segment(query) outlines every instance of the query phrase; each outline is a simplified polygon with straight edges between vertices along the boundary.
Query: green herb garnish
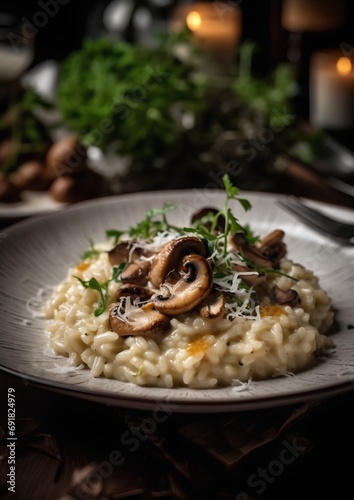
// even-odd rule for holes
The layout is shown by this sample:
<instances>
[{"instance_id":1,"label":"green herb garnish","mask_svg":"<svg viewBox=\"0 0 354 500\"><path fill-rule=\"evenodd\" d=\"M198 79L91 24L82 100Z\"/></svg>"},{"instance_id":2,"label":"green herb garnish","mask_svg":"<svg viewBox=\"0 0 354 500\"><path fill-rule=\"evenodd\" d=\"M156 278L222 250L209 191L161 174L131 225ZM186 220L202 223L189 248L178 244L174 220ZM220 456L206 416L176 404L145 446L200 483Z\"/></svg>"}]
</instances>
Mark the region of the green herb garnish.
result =
<instances>
[{"instance_id":1,"label":"green herb garnish","mask_svg":"<svg viewBox=\"0 0 354 500\"><path fill-rule=\"evenodd\" d=\"M108 280L100 284L97 279L93 277L88 280L83 280L77 276L73 276L78 279L84 288L95 290L99 292L100 296L100 301L98 307L94 311L94 316L100 316L105 310L107 306L109 299L108 289L109 285L112 281L118 282L119 277L125 266L125 263L123 263L118 266L113 267L112 277Z\"/></svg>"},{"instance_id":2,"label":"green herb garnish","mask_svg":"<svg viewBox=\"0 0 354 500\"><path fill-rule=\"evenodd\" d=\"M97 258L100 255L101 251L96 248L95 248L94 244L92 240L89 240L90 247L89 248L89 249L84 252L81 257L81 260L85 260Z\"/></svg>"},{"instance_id":3,"label":"green herb garnish","mask_svg":"<svg viewBox=\"0 0 354 500\"><path fill-rule=\"evenodd\" d=\"M120 240L123 235L127 233L126 232L112 229L106 231L106 237L109 238L113 238L113 245L116 245Z\"/></svg>"},{"instance_id":4,"label":"green herb garnish","mask_svg":"<svg viewBox=\"0 0 354 500\"><path fill-rule=\"evenodd\" d=\"M155 236L159 233L166 231L176 231L180 232L180 229L177 228L169 223L166 216L167 212L174 210L176 207L172 204L165 204L162 209L157 209L155 208L147 212L145 219L129 229L128 234L130 237L137 238L141 238L147 240Z\"/></svg>"},{"instance_id":5,"label":"green herb garnish","mask_svg":"<svg viewBox=\"0 0 354 500\"><path fill-rule=\"evenodd\" d=\"M228 233L234 234L238 231L246 232L239 222L235 217L232 212L230 208L228 207L230 200L237 200L243 207L245 211L249 211L252 207L251 203L247 200L238 196L240 191L240 189L232 184L228 175L226 173L222 178L223 183L225 188L226 198L222 212L225 218L226 224L225 222L224 245L224 250L226 253L227 241L227 237Z\"/></svg>"},{"instance_id":6,"label":"green herb garnish","mask_svg":"<svg viewBox=\"0 0 354 500\"><path fill-rule=\"evenodd\" d=\"M225 189L225 201L221 210L213 209L194 222L190 227L176 227L168 221L167 214L176 208L174 204L166 204L161 208L154 208L148 211L144 219L125 231L112 229L106 230L106 236L112 238L115 245L122 239L132 239L136 241L150 242L158 235L165 233L173 239L173 234L182 236L190 234L195 235L203 241L208 250L208 259L212 268L215 287L227 294L230 314L234 314L234 307L241 307L243 313L254 316L257 303L257 295L252 286L240 277L237 283L234 283L235 271L234 265L240 261L260 275L270 273L286 276L295 281L297 280L276 269L263 267L256 264L242 253L229 251L229 237L240 231L247 245L253 245L260 238L253 233L249 225L242 226L229 207L231 201L237 201L245 211L249 210L253 207L248 200L239 196L240 189L232 184L229 177L226 173L222 178ZM118 267L114 267L112 278L103 283L99 283L95 278L85 281L75 276L85 288L90 288L99 292L100 296L100 303L94 314L98 316L103 313L108 303L108 286L111 281L117 281L125 265L124 263ZM91 248L84 254L83 258L91 258L97 251L91 241Z\"/></svg>"},{"instance_id":7,"label":"green herb garnish","mask_svg":"<svg viewBox=\"0 0 354 500\"><path fill-rule=\"evenodd\" d=\"M106 231L106 237L113 238L113 244L115 245L120 241L123 236L128 236L132 238L148 240L149 239L164 231L174 231L181 232L180 228L170 225L166 217L166 213L175 209L175 205L171 204L167 204L161 209L154 208L146 213L146 217L128 230L124 231L111 229Z\"/></svg>"}]
</instances>

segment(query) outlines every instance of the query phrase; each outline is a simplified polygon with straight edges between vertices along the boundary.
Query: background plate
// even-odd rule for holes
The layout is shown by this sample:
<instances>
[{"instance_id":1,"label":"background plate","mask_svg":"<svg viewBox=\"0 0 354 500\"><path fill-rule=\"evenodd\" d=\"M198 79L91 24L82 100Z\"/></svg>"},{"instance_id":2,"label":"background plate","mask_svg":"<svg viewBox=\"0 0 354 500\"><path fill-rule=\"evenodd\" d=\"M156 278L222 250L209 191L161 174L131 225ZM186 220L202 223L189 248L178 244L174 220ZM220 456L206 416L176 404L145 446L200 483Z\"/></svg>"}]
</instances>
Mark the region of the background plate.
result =
<instances>
[{"instance_id":1,"label":"background plate","mask_svg":"<svg viewBox=\"0 0 354 500\"><path fill-rule=\"evenodd\" d=\"M13 219L47 214L58 211L66 206L66 203L62 203L54 200L48 191L25 191L21 192L22 200L14 203L0 203L0 219Z\"/></svg>"},{"instance_id":2,"label":"background plate","mask_svg":"<svg viewBox=\"0 0 354 500\"><path fill-rule=\"evenodd\" d=\"M169 221L178 224L188 224L190 214L204 206L222 207L225 194L221 191L189 190L130 194L79 203L54 214L27 220L0 232L0 315L0 366L4 370L42 387L74 396L118 406L142 409L152 409L167 403L173 411L188 412L217 412L255 409L299 402L327 396L352 389L354 377L354 331L351 327L354 323L354 247L343 247L312 231L277 206L277 200L285 197L251 192L240 193L251 201L253 209L246 213L239 204L230 205L242 224L249 222L256 232L263 235L278 227L285 231L289 257L311 269L319 276L321 285L332 298L337 320L333 335L336 347L329 357L323 358L315 367L293 376L279 377L268 380L226 388L201 390L183 388L167 389L139 387L129 383L92 377L88 370L71 366L67 359L55 355L48 347L48 338L45 332L45 321L39 317L40 307L55 285L65 277L68 268L77 263L82 252L88 248L89 241L102 242L105 238L105 230L111 228L125 229L144 218L147 210L162 207L165 202L174 203L178 208L169 214ZM330 213L353 219L353 212L323 204L314 204Z\"/></svg>"}]
</instances>

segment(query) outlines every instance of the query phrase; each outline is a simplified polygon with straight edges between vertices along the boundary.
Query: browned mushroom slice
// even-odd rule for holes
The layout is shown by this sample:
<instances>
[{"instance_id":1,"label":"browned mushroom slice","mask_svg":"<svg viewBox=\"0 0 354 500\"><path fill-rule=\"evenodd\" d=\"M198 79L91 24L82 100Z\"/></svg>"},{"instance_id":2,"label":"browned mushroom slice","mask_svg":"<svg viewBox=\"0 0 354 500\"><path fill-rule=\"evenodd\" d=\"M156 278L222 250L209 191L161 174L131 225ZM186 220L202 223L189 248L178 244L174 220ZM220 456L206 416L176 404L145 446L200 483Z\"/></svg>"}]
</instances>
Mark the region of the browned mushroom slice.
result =
<instances>
[{"instance_id":1,"label":"browned mushroom slice","mask_svg":"<svg viewBox=\"0 0 354 500\"><path fill-rule=\"evenodd\" d=\"M274 302L281 305L288 305L292 307L296 306L296 305L300 304L301 300L298 294L295 289L290 289L286 291L281 290L276 284L272 289L271 292L271 297Z\"/></svg>"},{"instance_id":2,"label":"browned mushroom slice","mask_svg":"<svg viewBox=\"0 0 354 500\"><path fill-rule=\"evenodd\" d=\"M232 235L232 236L230 240L231 245L234 251L239 251L241 247L241 245L246 245L245 234L244 232L240 231L239 231Z\"/></svg>"},{"instance_id":3,"label":"browned mushroom slice","mask_svg":"<svg viewBox=\"0 0 354 500\"><path fill-rule=\"evenodd\" d=\"M283 239L285 234L283 230L276 229L261 239L256 245L262 248L263 248L274 245L276 243L282 242Z\"/></svg>"},{"instance_id":4,"label":"browned mushroom slice","mask_svg":"<svg viewBox=\"0 0 354 500\"><path fill-rule=\"evenodd\" d=\"M258 266L266 268L274 268L272 259L268 258L262 254L262 250L253 245L250 245L246 242L244 232L237 232L232 236L231 240L231 244L235 251L239 252L243 255L250 261Z\"/></svg>"},{"instance_id":5,"label":"browned mushroom slice","mask_svg":"<svg viewBox=\"0 0 354 500\"><path fill-rule=\"evenodd\" d=\"M109 321L111 330L121 336L140 335L156 335L164 332L169 328L170 322L170 318L156 310L153 309L147 310L137 307L134 310L127 318L119 314L121 305L119 305L112 308L109 315Z\"/></svg>"},{"instance_id":6,"label":"browned mushroom slice","mask_svg":"<svg viewBox=\"0 0 354 500\"><path fill-rule=\"evenodd\" d=\"M258 266L265 268L273 268L273 262L272 260L265 257L263 255L257 248L253 246L249 246L245 244L241 244L241 245L240 249L242 254L249 260Z\"/></svg>"},{"instance_id":7,"label":"browned mushroom slice","mask_svg":"<svg viewBox=\"0 0 354 500\"><path fill-rule=\"evenodd\" d=\"M142 303L148 301L152 296L154 292L152 290L136 284L125 284L118 288L116 299L117 301L122 297L130 297L132 303Z\"/></svg>"},{"instance_id":8,"label":"browned mushroom slice","mask_svg":"<svg viewBox=\"0 0 354 500\"><path fill-rule=\"evenodd\" d=\"M151 255L151 253L147 252L143 249L139 247L134 248L137 242L133 240L131 241L127 241L119 243L114 247L108 251L108 257L109 261L112 266L116 266L124 262L135 261L133 260L139 259L142 255L147 256Z\"/></svg>"},{"instance_id":9,"label":"browned mushroom slice","mask_svg":"<svg viewBox=\"0 0 354 500\"><path fill-rule=\"evenodd\" d=\"M285 243L282 241L285 235L284 231L278 229L273 231L266 236L260 241L256 245L258 249L264 257L265 257L273 261L273 267L278 267L280 261L286 254L287 249Z\"/></svg>"},{"instance_id":10,"label":"browned mushroom slice","mask_svg":"<svg viewBox=\"0 0 354 500\"><path fill-rule=\"evenodd\" d=\"M196 254L204 257L206 254L206 249L204 243L199 238L191 236L186 236L174 240L165 244L157 255L153 259L149 276L150 281L155 287L159 287L165 280L167 275L179 266L184 256L191 254Z\"/></svg>"},{"instance_id":11,"label":"browned mushroom slice","mask_svg":"<svg viewBox=\"0 0 354 500\"><path fill-rule=\"evenodd\" d=\"M191 310L205 300L209 294L213 284L213 279L211 267L207 260L203 257L196 254L185 256L179 269L178 280L175 272L172 279L170 274L167 280L161 285L160 290L162 292L153 299L154 306L159 311L169 315L178 315Z\"/></svg>"},{"instance_id":12,"label":"browned mushroom slice","mask_svg":"<svg viewBox=\"0 0 354 500\"><path fill-rule=\"evenodd\" d=\"M220 211L215 208L211 207L204 207L192 215L191 220L192 224L199 220L200 220L205 217L209 214L213 216L214 216ZM217 232L224 232L225 230L225 218L222 214L218 218L216 229ZM212 223L208 222L204 224L207 229L210 230L211 228L211 224Z\"/></svg>"},{"instance_id":13,"label":"browned mushroom slice","mask_svg":"<svg viewBox=\"0 0 354 500\"><path fill-rule=\"evenodd\" d=\"M223 317L225 309L225 303L226 301L224 293L220 292L213 292L215 293L210 293L200 306L199 310L201 317L205 320L210 323L214 323L218 321Z\"/></svg>"},{"instance_id":14,"label":"browned mushroom slice","mask_svg":"<svg viewBox=\"0 0 354 500\"><path fill-rule=\"evenodd\" d=\"M147 260L142 260L138 259L134 261L127 264L120 276L120 282L125 283L137 284L143 286L147 285L148 279L148 274L151 266L151 262Z\"/></svg>"},{"instance_id":15,"label":"browned mushroom slice","mask_svg":"<svg viewBox=\"0 0 354 500\"><path fill-rule=\"evenodd\" d=\"M244 281L251 286L256 286L265 281L265 275L260 273L249 267L244 265L233 263L232 266L235 271L239 273L240 278Z\"/></svg>"}]
</instances>

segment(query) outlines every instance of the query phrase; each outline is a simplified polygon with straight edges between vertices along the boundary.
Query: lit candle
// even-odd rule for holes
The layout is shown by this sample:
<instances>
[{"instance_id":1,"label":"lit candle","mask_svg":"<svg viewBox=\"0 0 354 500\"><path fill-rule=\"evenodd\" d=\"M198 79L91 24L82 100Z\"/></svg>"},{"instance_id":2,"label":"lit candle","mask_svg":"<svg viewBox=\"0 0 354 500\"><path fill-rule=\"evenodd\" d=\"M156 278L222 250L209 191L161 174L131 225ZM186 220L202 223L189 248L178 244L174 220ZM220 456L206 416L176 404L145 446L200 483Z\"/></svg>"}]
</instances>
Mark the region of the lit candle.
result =
<instances>
[{"instance_id":1,"label":"lit candle","mask_svg":"<svg viewBox=\"0 0 354 500\"><path fill-rule=\"evenodd\" d=\"M328 51L314 54L311 62L310 75L310 121L312 125L318 128L337 129L347 129L354 126L354 68L353 61L338 51Z\"/></svg>"},{"instance_id":2,"label":"lit candle","mask_svg":"<svg viewBox=\"0 0 354 500\"><path fill-rule=\"evenodd\" d=\"M326 31L333 30L341 26L344 21L345 11L345 7L344 0L283 0L282 8L281 21L283 28L291 32L322 31Z\"/></svg>"},{"instance_id":3,"label":"lit candle","mask_svg":"<svg viewBox=\"0 0 354 500\"><path fill-rule=\"evenodd\" d=\"M210 3L195 3L188 5L182 5L177 7L171 17L171 28L175 30L182 29L187 26L193 33L196 39L204 50L219 58L219 62L231 64L234 60L237 53L237 49L241 36L242 27L241 10L237 5L224 4L214 2Z\"/></svg>"}]
</instances>

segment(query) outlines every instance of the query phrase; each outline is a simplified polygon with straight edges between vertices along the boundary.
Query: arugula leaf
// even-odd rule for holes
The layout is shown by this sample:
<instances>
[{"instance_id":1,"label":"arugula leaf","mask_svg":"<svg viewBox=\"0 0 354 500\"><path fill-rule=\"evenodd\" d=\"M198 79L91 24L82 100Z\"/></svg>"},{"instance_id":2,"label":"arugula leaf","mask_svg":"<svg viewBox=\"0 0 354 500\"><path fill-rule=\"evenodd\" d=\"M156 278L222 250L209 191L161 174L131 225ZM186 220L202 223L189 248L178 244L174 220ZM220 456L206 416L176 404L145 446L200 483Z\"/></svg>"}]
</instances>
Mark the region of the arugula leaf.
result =
<instances>
[{"instance_id":1,"label":"arugula leaf","mask_svg":"<svg viewBox=\"0 0 354 500\"><path fill-rule=\"evenodd\" d=\"M74 275L75 278L81 283L84 288L93 290L98 291L100 295L100 299L98 307L94 311L94 316L100 316L105 310L107 306L109 299L109 295L108 290L109 284L113 281L118 282L119 277L125 266L125 263L123 263L118 266L113 267L112 277L106 281L102 283L98 282L98 280L93 277L88 280L84 280L79 277Z\"/></svg>"}]
</instances>

